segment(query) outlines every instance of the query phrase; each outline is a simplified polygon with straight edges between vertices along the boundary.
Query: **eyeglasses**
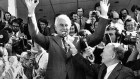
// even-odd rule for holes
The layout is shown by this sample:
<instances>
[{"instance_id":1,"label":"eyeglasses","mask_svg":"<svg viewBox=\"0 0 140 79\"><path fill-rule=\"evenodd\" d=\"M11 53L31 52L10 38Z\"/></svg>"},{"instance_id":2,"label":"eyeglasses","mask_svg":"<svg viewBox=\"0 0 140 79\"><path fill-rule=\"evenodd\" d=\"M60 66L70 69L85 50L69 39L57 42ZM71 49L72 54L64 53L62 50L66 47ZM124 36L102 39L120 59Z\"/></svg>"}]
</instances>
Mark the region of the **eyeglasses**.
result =
<instances>
[{"instance_id":1,"label":"eyeglasses","mask_svg":"<svg viewBox=\"0 0 140 79\"><path fill-rule=\"evenodd\" d=\"M120 18L113 18L114 20L118 20Z\"/></svg>"}]
</instances>

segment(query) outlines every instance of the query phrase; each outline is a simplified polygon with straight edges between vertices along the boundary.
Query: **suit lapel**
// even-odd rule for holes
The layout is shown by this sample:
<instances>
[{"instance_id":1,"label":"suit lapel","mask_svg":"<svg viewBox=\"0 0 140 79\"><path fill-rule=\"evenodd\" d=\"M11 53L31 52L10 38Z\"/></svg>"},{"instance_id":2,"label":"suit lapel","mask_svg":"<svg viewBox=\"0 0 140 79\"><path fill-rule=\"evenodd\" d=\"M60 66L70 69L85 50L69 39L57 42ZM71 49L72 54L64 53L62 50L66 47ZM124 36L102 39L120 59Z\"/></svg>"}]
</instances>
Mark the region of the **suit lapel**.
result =
<instances>
[{"instance_id":1,"label":"suit lapel","mask_svg":"<svg viewBox=\"0 0 140 79\"><path fill-rule=\"evenodd\" d=\"M99 71L98 79L101 79L103 72L106 68L105 64L102 64L102 65Z\"/></svg>"},{"instance_id":2,"label":"suit lapel","mask_svg":"<svg viewBox=\"0 0 140 79\"><path fill-rule=\"evenodd\" d=\"M65 51L63 47L62 49L62 44L61 37L59 36L54 36L53 39L56 43L62 50L62 53L65 58L66 58L66 51Z\"/></svg>"},{"instance_id":3,"label":"suit lapel","mask_svg":"<svg viewBox=\"0 0 140 79\"><path fill-rule=\"evenodd\" d=\"M120 73L120 71L122 68L122 67L121 63L118 63L118 64L111 73L108 78L109 79L116 79Z\"/></svg>"}]
</instances>

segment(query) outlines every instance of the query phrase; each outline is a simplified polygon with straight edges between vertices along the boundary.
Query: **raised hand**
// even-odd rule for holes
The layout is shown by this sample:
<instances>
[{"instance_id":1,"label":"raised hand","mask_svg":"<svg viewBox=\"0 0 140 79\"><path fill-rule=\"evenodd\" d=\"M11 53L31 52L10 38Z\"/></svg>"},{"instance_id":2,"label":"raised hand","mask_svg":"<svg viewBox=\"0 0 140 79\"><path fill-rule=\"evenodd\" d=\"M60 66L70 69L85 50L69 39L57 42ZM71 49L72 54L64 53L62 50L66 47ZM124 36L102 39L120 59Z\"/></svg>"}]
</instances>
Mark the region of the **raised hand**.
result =
<instances>
[{"instance_id":1,"label":"raised hand","mask_svg":"<svg viewBox=\"0 0 140 79\"><path fill-rule=\"evenodd\" d=\"M110 3L109 5L108 0L103 0L101 1L100 2L101 12L101 16L106 17L107 17L107 14L109 9Z\"/></svg>"},{"instance_id":2,"label":"raised hand","mask_svg":"<svg viewBox=\"0 0 140 79\"><path fill-rule=\"evenodd\" d=\"M34 1L36 0L25 0L26 5L28 9L28 15L31 15L35 13L35 9L39 2L39 0Z\"/></svg>"}]
</instances>

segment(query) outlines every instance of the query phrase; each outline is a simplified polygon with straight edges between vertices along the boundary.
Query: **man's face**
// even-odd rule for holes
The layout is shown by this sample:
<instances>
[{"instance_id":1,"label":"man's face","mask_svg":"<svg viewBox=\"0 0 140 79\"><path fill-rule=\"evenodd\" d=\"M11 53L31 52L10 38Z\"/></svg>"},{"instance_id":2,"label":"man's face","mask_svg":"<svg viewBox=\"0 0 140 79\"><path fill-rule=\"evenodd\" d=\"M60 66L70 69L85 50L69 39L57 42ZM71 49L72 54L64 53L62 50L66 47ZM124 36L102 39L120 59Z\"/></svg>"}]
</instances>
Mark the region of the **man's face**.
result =
<instances>
[{"instance_id":1,"label":"man's face","mask_svg":"<svg viewBox=\"0 0 140 79\"><path fill-rule=\"evenodd\" d=\"M46 26L47 25L43 22L39 22L40 24L41 29L44 29Z\"/></svg>"},{"instance_id":2,"label":"man's face","mask_svg":"<svg viewBox=\"0 0 140 79\"><path fill-rule=\"evenodd\" d=\"M6 20L8 21L10 18L11 17L10 14L6 13L5 16Z\"/></svg>"},{"instance_id":3,"label":"man's face","mask_svg":"<svg viewBox=\"0 0 140 79\"><path fill-rule=\"evenodd\" d=\"M119 19L119 15L117 16L118 15L114 16L113 15L112 21L113 23L117 23Z\"/></svg>"},{"instance_id":4,"label":"man's face","mask_svg":"<svg viewBox=\"0 0 140 79\"><path fill-rule=\"evenodd\" d=\"M122 16L125 17L127 16L127 11L125 10L122 11Z\"/></svg>"},{"instance_id":5,"label":"man's face","mask_svg":"<svg viewBox=\"0 0 140 79\"><path fill-rule=\"evenodd\" d=\"M79 16L77 14L73 14L72 18L74 19L72 20L77 20L77 16Z\"/></svg>"},{"instance_id":6,"label":"man's face","mask_svg":"<svg viewBox=\"0 0 140 79\"><path fill-rule=\"evenodd\" d=\"M78 9L77 12L78 16L83 16L83 9Z\"/></svg>"},{"instance_id":7,"label":"man's face","mask_svg":"<svg viewBox=\"0 0 140 79\"><path fill-rule=\"evenodd\" d=\"M137 15L140 13L140 11L136 9L135 8L134 14Z\"/></svg>"},{"instance_id":8,"label":"man's face","mask_svg":"<svg viewBox=\"0 0 140 79\"><path fill-rule=\"evenodd\" d=\"M58 34L59 35L64 37L68 35L70 30L70 26L71 26L69 23L69 22L62 18L58 18L60 19L56 21L58 21L55 27L56 30Z\"/></svg>"},{"instance_id":9,"label":"man's face","mask_svg":"<svg viewBox=\"0 0 140 79\"><path fill-rule=\"evenodd\" d=\"M126 30L129 31L134 31L135 24L133 23L135 22L129 21L131 22L127 22L126 25Z\"/></svg>"},{"instance_id":10,"label":"man's face","mask_svg":"<svg viewBox=\"0 0 140 79\"><path fill-rule=\"evenodd\" d=\"M14 32L15 32L19 31L20 27L19 29L19 24L18 24L14 22L13 21L12 28Z\"/></svg>"},{"instance_id":11,"label":"man's face","mask_svg":"<svg viewBox=\"0 0 140 79\"><path fill-rule=\"evenodd\" d=\"M101 55L102 59L102 63L104 63L105 64L110 62L111 60L112 62L113 55L114 53L112 45L108 44L109 45L106 45L104 49L102 54Z\"/></svg>"}]
</instances>

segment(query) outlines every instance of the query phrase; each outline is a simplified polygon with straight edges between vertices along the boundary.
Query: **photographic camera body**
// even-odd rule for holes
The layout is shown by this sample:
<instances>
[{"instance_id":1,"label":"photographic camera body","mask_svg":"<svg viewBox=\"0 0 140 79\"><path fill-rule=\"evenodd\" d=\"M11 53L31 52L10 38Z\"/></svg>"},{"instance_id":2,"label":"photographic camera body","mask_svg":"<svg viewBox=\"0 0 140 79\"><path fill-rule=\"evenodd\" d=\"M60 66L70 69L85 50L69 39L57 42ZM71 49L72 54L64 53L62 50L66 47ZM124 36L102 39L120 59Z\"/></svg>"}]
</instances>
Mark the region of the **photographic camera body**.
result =
<instances>
[{"instance_id":1,"label":"photographic camera body","mask_svg":"<svg viewBox=\"0 0 140 79\"><path fill-rule=\"evenodd\" d=\"M97 14L97 12L96 11L92 11L91 15L94 16L98 15Z\"/></svg>"},{"instance_id":2,"label":"photographic camera body","mask_svg":"<svg viewBox=\"0 0 140 79\"><path fill-rule=\"evenodd\" d=\"M122 36L122 41L121 42L127 45L135 45L137 38L137 32L135 31L131 32L125 31L123 31Z\"/></svg>"}]
</instances>

